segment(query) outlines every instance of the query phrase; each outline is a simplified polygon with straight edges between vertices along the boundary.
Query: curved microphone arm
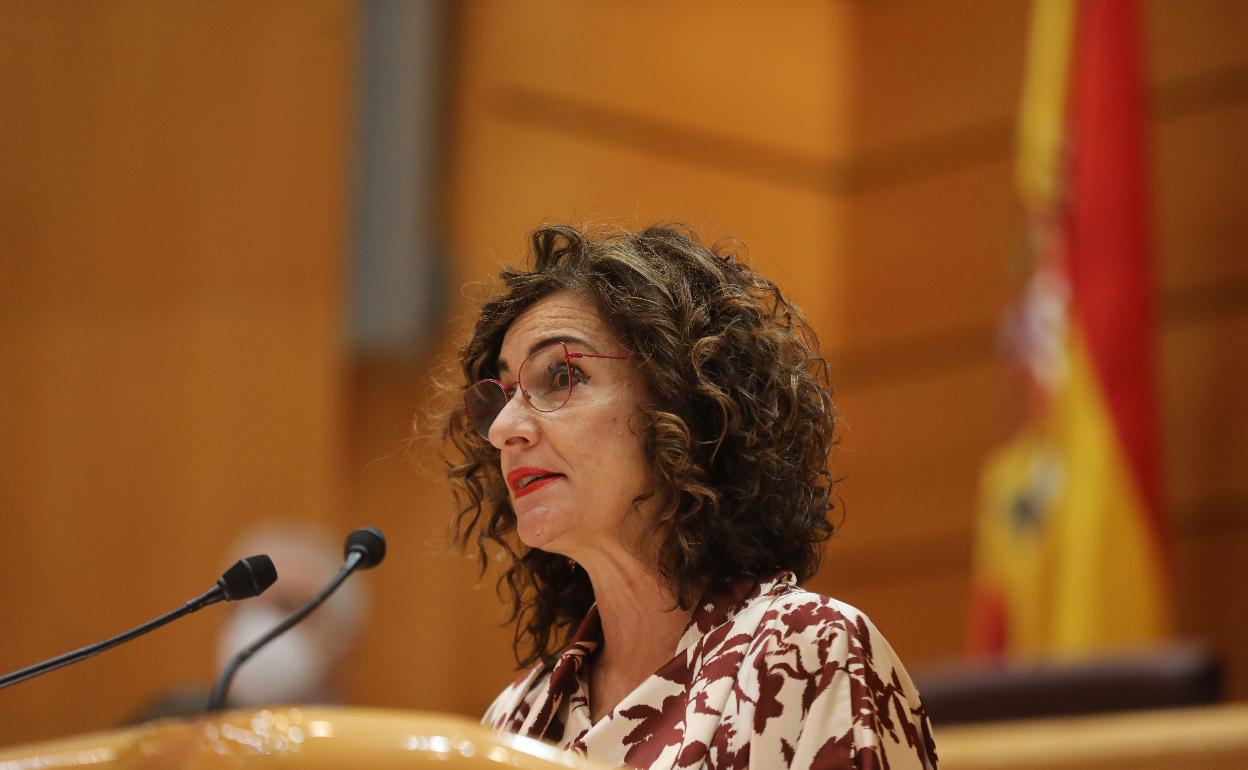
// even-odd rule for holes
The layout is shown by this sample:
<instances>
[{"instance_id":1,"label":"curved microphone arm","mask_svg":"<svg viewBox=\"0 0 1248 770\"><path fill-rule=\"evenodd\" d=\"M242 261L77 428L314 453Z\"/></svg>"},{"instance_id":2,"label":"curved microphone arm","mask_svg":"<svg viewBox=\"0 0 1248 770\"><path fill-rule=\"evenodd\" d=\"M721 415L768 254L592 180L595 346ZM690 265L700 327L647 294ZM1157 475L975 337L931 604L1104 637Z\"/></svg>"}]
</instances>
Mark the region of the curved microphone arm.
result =
<instances>
[{"instance_id":1,"label":"curved microphone arm","mask_svg":"<svg viewBox=\"0 0 1248 770\"><path fill-rule=\"evenodd\" d=\"M186 602L181 606L130 630L106 640L80 648L10 673L0 677L0 689L97 655L102 652L134 639L193 612L220 601L244 599L259 595L276 581L277 575L271 560L267 555L258 555L239 560L218 579L216 587Z\"/></svg>"},{"instance_id":2,"label":"curved microphone arm","mask_svg":"<svg viewBox=\"0 0 1248 770\"><path fill-rule=\"evenodd\" d=\"M249 644L233 657L218 677L210 697L207 708L208 712L215 712L223 710L229 687L238 669L262 648L274 639L301 621L332 595L347 578L359 567L365 555L357 551L352 551L347 557L343 565L328 585L267 633Z\"/></svg>"},{"instance_id":3,"label":"curved microphone arm","mask_svg":"<svg viewBox=\"0 0 1248 770\"><path fill-rule=\"evenodd\" d=\"M224 599L216 587L198 597L188 601L181 606L130 630L106 640L71 651L59 656L27 667L0 677L0 689L52 671L98 654L158 628L183 616Z\"/></svg>"}]
</instances>

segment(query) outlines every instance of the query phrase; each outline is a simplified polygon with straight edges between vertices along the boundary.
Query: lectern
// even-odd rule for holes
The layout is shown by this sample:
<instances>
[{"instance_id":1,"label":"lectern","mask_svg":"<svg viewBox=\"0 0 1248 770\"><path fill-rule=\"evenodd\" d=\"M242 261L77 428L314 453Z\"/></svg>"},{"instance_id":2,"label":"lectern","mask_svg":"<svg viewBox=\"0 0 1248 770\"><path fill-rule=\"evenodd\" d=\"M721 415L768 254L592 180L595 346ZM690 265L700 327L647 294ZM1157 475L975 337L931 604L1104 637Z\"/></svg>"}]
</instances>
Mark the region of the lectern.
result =
<instances>
[{"instance_id":1,"label":"lectern","mask_svg":"<svg viewBox=\"0 0 1248 770\"><path fill-rule=\"evenodd\" d=\"M24 770L66 768L193 770L283 768L302 770L327 770L331 768L440 768L447 770L518 768L525 770L550 770L557 768L604 770L602 765L568 755L554 747L528 738L493 731L472 721L442 714L372 709L287 706L217 713L189 719L163 720L129 728L0 750L0 770Z\"/></svg>"}]
</instances>

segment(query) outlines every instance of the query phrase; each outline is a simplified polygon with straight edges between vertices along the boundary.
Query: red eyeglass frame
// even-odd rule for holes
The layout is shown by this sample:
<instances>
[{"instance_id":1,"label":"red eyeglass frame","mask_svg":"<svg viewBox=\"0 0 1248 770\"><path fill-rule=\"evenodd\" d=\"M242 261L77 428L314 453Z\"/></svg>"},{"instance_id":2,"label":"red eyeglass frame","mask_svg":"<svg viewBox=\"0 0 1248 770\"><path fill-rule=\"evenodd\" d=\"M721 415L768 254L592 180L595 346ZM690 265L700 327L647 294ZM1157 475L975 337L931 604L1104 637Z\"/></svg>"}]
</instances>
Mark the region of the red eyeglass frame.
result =
<instances>
[{"instance_id":1,"label":"red eyeglass frame","mask_svg":"<svg viewBox=\"0 0 1248 770\"><path fill-rule=\"evenodd\" d=\"M483 378L464 388L464 415L472 422L472 413L467 400L467 394L483 383L492 383L500 389L504 397L503 405L499 410L499 414L515 394L508 391L515 386L522 394L529 406L542 413L551 413L562 408L570 401L575 385L574 379L570 377L567 393L558 405L550 409L542 409L533 403L530 393L521 384L521 378L524 367L532 358L557 345L563 347L565 365L570 366L572 359L587 359L628 360L631 356L617 356L570 351L567 343L562 341L554 341L531 352L517 368L517 378L507 385L497 378ZM489 437L476 430L484 439Z\"/></svg>"}]
</instances>

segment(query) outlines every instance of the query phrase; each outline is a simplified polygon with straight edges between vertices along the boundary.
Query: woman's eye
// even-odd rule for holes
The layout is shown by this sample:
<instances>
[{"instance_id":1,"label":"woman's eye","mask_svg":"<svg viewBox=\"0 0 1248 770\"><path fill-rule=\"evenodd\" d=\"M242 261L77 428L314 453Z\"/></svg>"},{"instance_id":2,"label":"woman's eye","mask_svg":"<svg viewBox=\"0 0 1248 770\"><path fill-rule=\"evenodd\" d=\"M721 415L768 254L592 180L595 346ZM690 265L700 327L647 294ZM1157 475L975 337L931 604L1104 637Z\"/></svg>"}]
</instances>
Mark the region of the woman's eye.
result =
<instances>
[{"instance_id":1,"label":"woman's eye","mask_svg":"<svg viewBox=\"0 0 1248 770\"><path fill-rule=\"evenodd\" d=\"M582 384L587 382L589 378L580 368L570 364L560 368L558 375L558 387L566 389L577 384ZM569 376L572 380L569 384Z\"/></svg>"},{"instance_id":2,"label":"woman's eye","mask_svg":"<svg viewBox=\"0 0 1248 770\"><path fill-rule=\"evenodd\" d=\"M577 367L563 363L549 367L546 374L547 388L548 392L565 391L574 385L587 382L588 378L582 370Z\"/></svg>"}]
</instances>

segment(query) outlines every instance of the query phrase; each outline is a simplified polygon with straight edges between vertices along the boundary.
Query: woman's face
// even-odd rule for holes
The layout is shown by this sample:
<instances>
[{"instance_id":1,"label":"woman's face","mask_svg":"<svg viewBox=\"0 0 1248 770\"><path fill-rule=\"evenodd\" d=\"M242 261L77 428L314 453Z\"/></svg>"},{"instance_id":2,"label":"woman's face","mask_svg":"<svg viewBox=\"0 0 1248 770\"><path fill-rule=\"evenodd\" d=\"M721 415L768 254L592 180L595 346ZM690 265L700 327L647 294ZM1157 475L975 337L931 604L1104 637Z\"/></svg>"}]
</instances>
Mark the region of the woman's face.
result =
<instances>
[{"instance_id":1,"label":"woman's face","mask_svg":"<svg viewBox=\"0 0 1248 770\"><path fill-rule=\"evenodd\" d=\"M569 401L559 410L544 413L532 408L518 388L489 429L489 440L501 453L501 468L516 515L518 535L527 546L565 555L583 563L620 550L634 554L645 525L640 516L629 516L635 498L653 487L641 442L630 426L643 401L643 382L633 359L580 358L571 360L574 384ZM504 336L499 359L499 379L508 384L516 379L518 368L532 352L554 341L566 342L568 351L613 356L627 355L588 299L573 292L561 292L543 299L517 317Z\"/></svg>"}]
</instances>

